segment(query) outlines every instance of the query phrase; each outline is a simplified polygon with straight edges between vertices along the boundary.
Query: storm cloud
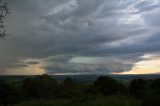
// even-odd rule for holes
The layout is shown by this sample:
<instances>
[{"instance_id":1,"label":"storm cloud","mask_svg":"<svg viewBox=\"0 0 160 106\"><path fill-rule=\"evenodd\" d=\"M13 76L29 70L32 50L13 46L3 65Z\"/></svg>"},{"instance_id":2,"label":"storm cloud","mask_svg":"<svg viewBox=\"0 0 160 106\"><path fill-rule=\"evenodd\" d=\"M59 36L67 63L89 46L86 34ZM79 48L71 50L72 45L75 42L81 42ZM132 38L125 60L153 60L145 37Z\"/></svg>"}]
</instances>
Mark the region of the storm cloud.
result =
<instances>
[{"instance_id":1,"label":"storm cloud","mask_svg":"<svg viewBox=\"0 0 160 106\"><path fill-rule=\"evenodd\" d=\"M38 68L44 69L46 74L63 73L68 73L105 74L128 71L133 67L135 63L145 59L140 57L150 53L157 53L160 49L160 31L159 10L160 12L159 0L120 0L44 0L10 0L9 2L12 13L7 20L7 32L12 35L4 40L0 40L0 74L10 74L5 71L12 68L14 72L14 66L26 68L37 64L42 65Z\"/></svg>"}]
</instances>

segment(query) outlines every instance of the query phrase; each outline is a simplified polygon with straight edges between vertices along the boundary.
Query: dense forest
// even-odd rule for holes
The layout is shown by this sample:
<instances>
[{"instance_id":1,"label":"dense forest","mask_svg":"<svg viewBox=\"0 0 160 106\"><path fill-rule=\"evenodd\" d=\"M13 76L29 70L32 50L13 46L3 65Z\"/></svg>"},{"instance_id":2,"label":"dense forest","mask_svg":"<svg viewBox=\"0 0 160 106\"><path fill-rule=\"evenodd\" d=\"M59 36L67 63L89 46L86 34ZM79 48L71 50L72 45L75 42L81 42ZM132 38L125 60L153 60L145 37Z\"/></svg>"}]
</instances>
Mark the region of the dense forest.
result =
<instances>
[{"instance_id":1,"label":"dense forest","mask_svg":"<svg viewBox=\"0 0 160 106\"><path fill-rule=\"evenodd\" d=\"M123 83L112 78L108 76L101 76L96 79L93 83L76 83L71 79L73 78L67 77L62 81L57 81L53 78L48 75L41 75L30 78L26 78L22 80L16 81L8 81L0 80L0 105L3 106L160 106L160 79L147 80L141 79L134 79L128 83Z\"/></svg>"}]
</instances>

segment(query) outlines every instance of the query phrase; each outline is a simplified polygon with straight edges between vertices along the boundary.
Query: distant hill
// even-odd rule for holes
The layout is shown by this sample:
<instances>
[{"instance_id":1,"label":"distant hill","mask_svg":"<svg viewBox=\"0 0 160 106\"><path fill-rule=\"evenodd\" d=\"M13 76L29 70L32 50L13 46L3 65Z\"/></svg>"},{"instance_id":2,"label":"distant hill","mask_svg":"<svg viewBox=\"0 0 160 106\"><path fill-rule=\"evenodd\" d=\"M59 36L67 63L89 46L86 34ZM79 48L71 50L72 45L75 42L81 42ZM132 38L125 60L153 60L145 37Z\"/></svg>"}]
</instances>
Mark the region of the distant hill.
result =
<instances>
[{"instance_id":1,"label":"distant hill","mask_svg":"<svg viewBox=\"0 0 160 106\"><path fill-rule=\"evenodd\" d=\"M92 74L94 75L90 74L92 75L50 75L58 81L61 81L65 79L66 77L70 77L74 80L72 81L79 82L91 82L95 81L97 77L101 76L103 75ZM153 79L160 78L160 74L155 74L139 75L113 75L109 74L111 75L106 75L112 77L116 79L125 83L125 82L129 82L130 80L139 78L146 79ZM1 79L9 81L13 81L22 80L29 77L34 77L34 75L26 75L18 76L20 75L14 76L8 76L4 75L6 76L1 75L0 78Z\"/></svg>"}]
</instances>

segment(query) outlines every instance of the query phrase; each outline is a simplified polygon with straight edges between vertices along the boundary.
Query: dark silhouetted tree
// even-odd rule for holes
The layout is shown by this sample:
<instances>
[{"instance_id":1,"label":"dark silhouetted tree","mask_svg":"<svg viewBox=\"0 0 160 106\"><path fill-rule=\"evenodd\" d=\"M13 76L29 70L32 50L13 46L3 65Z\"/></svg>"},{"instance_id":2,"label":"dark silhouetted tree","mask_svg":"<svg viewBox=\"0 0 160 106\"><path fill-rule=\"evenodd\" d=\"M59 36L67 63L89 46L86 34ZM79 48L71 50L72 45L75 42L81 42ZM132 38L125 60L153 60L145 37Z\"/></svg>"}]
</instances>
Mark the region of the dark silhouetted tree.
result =
<instances>
[{"instance_id":1,"label":"dark silhouetted tree","mask_svg":"<svg viewBox=\"0 0 160 106\"><path fill-rule=\"evenodd\" d=\"M8 15L9 13L10 15L10 10L8 6L7 0L0 0L0 38L3 38L7 36L9 34L6 34L5 27L5 23L4 23L6 18Z\"/></svg>"},{"instance_id":2,"label":"dark silhouetted tree","mask_svg":"<svg viewBox=\"0 0 160 106\"><path fill-rule=\"evenodd\" d=\"M72 78L70 77L68 77L65 79L64 80L62 83L65 89L69 89L73 88L74 84Z\"/></svg>"},{"instance_id":3,"label":"dark silhouetted tree","mask_svg":"<svg viewBox=\"0 0 160 106\"><path fill-rule=\"evenodd\" d=\"M8 84L7 84L2 80L0 80L0 105L7 105L9 101L8 100L10 96L10 88Z\"/></svg>"},{"instance_id":4,"label":"dark silhouetted tree","mask_svg":"<svg viewBox=\"0 0 160 106\"><path fill-rule=\"evenodd\" d=\"M54 97L55 94L57 89L57 84L56 80L55 80L49 76L47 75L39 75L41 76L37 76L34 78L28 78L24 80L23 84L23 88L26 92L27 96L37 98L49 98Z\"/></svg>"},{"instance_id":5,"label":"dark silhouetted tree","mask_svg":"<svg viewBox=\"0 0 160 106\"><path fill-rule=\"evenodd\" d=\"M145 97L144 96L145 94L148 89L148 87L146 81L142 79L133 79L130 83L129 88L129 92L130 94L135 96L139 98Z\"/></svg>"},{"instance_id":6,"label":"dark silhouetted tree","mask_svg":"<svg viewBox=\"0 0 160 106\"><path fill-rule=\"evenodd\" d=\"M118 84L118 92L122 94L127 94L128 92L128 88L126 87L127 86L122 83L120 81Z\"/></svg>"},{"instance_id":7,"label":"dark silhouetted tree","mask_svg":"<svg viewBox=\"0 0 160 106\"><path fill-rule=\"evenodd\" d=\"M70 98L74 95L72 95L73 93L74 87L73 89L74 85L73 81L71 77L69 77L65 78L60 84L59 87L58 96L64 98Z\"/></svg>"},{"instance_id":8,"label":"dark silhouetted tree","mask_svg":"<svg viewBox=\"0 0 160 106\"><path fill-rule=\"evenodd\" d=\"M106 95L108 95L116 93L118 90L118 81L110 77L106 76L102 76L98 78L97 79L94 84L95 84L95 86L99 88L101 92L102 92Z\"/></svg>"},{"instance_id":9,"label":"dark silhouetted tree","mask_svg":"<svg viewBox=\"0 0 160 106\"><path fill-rule=\"evenodd\" d=\"M160 96L160 79L156 79L152 81L151 88L153 89L154 93L159 94Z\"/></svg>"}]
</instances>

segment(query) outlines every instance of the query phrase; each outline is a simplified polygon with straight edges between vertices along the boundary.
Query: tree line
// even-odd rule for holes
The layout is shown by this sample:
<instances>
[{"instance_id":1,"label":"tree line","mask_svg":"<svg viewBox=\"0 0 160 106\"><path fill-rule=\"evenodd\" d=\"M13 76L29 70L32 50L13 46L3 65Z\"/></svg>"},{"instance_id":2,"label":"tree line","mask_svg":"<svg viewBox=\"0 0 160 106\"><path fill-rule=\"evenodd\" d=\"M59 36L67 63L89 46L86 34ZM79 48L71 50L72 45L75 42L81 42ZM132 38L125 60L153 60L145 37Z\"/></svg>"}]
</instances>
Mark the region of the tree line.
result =
<instances>
[{"instance_id":1,"label":"tree line","mask_svg":"<svg viewBox=\"0 0 160 106\"><path fill-rule=\"evenodd\" d=\"M101 76L96 79L93 83L76 83L69 77L60 82L58 82L53 78L48 75L40 75L30 78L26 78L26 79L14 82L7 82L3 80L0 80L0 105L4 106L16 104L21 102L33 99L41 99L45 100L50 99L54 100L55 99L65 99L78 98L89 97L87 96L93 97L101 95L105 96L116 95L114 96L122 95L127 97L130 98L136 99L141 101L142 106L149 106L153 105L156 106L160 106L160 79L147 80L141 79L134 79L127 84L125 84L112 78L108 76Z\"/></svg>"}]
</instances>

